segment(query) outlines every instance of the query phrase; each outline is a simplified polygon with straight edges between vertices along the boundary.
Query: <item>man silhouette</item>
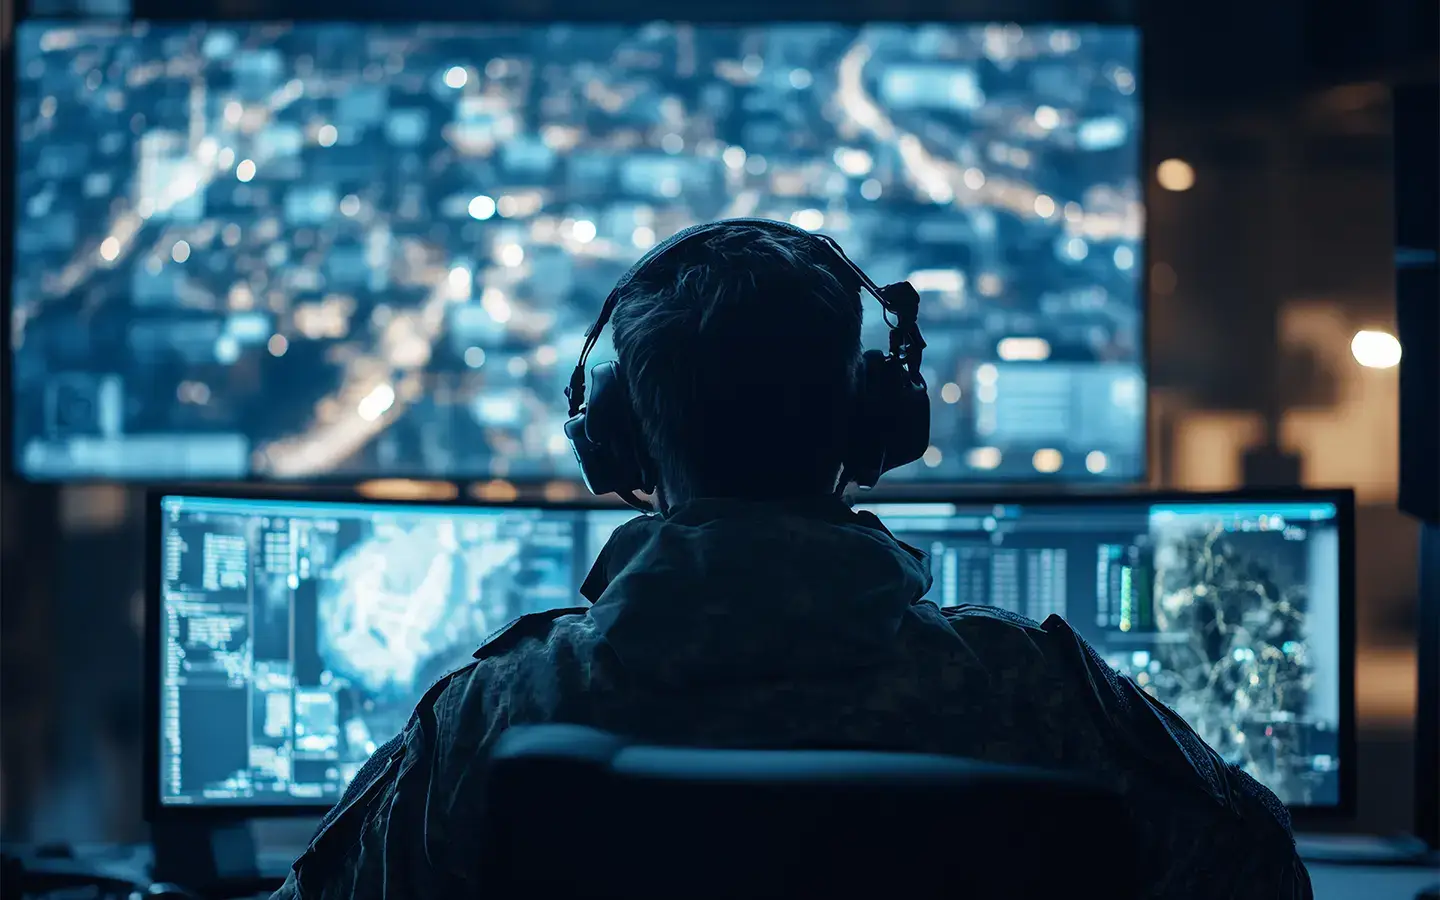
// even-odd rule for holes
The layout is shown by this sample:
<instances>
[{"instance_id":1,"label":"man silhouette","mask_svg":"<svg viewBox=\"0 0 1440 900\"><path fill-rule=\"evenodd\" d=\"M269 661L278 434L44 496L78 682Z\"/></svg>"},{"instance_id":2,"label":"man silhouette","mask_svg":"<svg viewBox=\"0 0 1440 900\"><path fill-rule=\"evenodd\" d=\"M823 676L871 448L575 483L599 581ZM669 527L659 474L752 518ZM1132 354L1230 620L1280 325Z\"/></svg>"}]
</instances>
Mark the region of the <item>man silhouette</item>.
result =
<instances>
[{"instance_id":1,"label":"man silhouette","mask_svg":"<svg viewBox=\"0 0 1440 900\"><path fill-rule=\"evenodd\" d=\"M1308 875L1295 850L1286 810L1267 789L1221 760L1180 718L1116 673L1058 616L1041 624L987 607L938 608L923 599L931 584L925 555L896 541L874 516L855 513L840 498L862 364L860 284L814 237L783 228L737 222L722 225L646 266L620 290L612 321L619 365L662 514L638 517L613 533L581 590L592 606L520 618L479 650L477 661L432 687L403 735L377 753L295 866L280 898L482 897L485 873L476 870L480 792L487 751L505 727L542 722L581 723L654 743L724 747L865 747L928 752L1075 771L1116 785L1128 799L1144 845L1117 850L1140 857L1149 897L1311 897Z\"/></svg>"}]
</instances>

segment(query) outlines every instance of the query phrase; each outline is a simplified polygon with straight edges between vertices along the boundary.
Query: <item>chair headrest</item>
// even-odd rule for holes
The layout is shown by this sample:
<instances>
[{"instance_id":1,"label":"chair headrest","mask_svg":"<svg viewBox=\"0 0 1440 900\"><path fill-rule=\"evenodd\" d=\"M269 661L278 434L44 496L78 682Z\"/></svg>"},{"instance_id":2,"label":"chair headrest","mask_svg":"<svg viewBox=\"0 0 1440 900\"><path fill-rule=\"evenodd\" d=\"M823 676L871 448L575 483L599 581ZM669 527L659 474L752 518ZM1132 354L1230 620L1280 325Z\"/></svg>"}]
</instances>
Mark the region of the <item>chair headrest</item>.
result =
<instances>
[{"instance_id":1,"label":"chair headrest","mask_svg":"<svg viewBox=\"0 0 1440 900\"><path fill-rule=\"evenodd\" d=\"M848 784L972 788L982 784L1019 788L1025 785L1055 789L1078 789L1104 792L1103 788L1071 775L1037 768L1003 765L939 755L859 749L729 749L659 746L629 742L616 735L584 726L558 724L514 727L501 736L491 756L492 763L504 766L520 762L576 767L620 781L662 781L704 783L843 787Z\"/></svg>"},{"instance_id":2,"label":"chair headrest","mask_svg":"<svg viewBox=\"0 0 1440 900\"><path fill-rule=\"evenodd\" d=\"M511 729L496 743L486 774L486 882L505 886L504 896L566 896L576 900L659 900L680 896L701 900L778 896L876 895L911 898L1063 896L1080 889L1115 898L1134 896L1135 859L1116 859L1115 848L1133 845L1126 808L1117 793L1060 773L932 755L851 749L737 750L651 746L585 727L550 725ZM561 845L576 851L556 854Z\"/></svg>"}]
</instances>

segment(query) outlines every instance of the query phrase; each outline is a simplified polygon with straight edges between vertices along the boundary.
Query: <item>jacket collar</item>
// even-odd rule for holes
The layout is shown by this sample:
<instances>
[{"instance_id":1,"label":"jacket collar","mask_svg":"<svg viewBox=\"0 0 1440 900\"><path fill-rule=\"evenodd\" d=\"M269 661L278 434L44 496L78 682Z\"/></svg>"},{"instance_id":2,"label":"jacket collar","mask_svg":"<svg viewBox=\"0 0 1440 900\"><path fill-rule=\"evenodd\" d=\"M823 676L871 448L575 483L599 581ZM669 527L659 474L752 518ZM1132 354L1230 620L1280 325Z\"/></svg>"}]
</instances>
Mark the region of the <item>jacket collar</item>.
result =
<instances>
[{"instance_id":1,"label":"jacket collar","mask_svg":"<svg viewBox=\"0 0 1440 900\"><path fill-rule=\"evenodd\" d=\"M872 514L854 512L837 499L771 502L701 499L678 506L664 516L641 516L614 532L582 586L582 594L594 604L588 616L627 668L672 680L723 678L729 671L749 677L796 675L821 668L856 665L889 650L904 613L928 591L931 581L926 555L897 541Z\"/></svg>"}]
</instances>

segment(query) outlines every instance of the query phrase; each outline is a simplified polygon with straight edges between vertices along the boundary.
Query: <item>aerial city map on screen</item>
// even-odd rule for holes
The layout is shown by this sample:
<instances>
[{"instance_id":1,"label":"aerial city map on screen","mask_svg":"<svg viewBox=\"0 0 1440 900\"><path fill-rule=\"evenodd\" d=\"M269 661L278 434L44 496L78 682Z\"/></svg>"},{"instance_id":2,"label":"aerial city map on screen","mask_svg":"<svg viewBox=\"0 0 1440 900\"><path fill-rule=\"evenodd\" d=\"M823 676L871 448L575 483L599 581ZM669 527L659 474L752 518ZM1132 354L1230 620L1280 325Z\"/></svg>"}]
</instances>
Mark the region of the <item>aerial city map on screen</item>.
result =
<instances>
[{"instance_id":1,"label":"aerial city map on screen","mask_svg":"<svg viewBox=\"0 0 1440 900\"><path fill-rule=\"evenodd\" d=\"M13 294L15 464L30 477L206 478L407 476L536 479L577 474L562 432L563 387L585 329L614 280L654 242L693 222L733 216L768 216L834 235L880 284L908 278L920 290L935 418L930 452L891 478L1131 480L1143 475L1142 206L1136 33L1099 27L754 25L742 26L111 25L27 23L17 34L17 160ZM883 323L868 309L867 341L882 346Z\"/></svg>"},{"instance_id":2,"label":"aerial city map on screen","mask_svg":"<svg viewBox=\"0 0 1440 900\"><path fill-rule=\"evenodd\" d=\"M520 614L580 605L578 584L611 532L634 514L626 512L504 508L459 509L166 497L161 568L161 799L168 804L277 804L333 802L377 748L403 729L423 692L442 676L464 665L487 636Z\"/></svg>"}]
</instances>

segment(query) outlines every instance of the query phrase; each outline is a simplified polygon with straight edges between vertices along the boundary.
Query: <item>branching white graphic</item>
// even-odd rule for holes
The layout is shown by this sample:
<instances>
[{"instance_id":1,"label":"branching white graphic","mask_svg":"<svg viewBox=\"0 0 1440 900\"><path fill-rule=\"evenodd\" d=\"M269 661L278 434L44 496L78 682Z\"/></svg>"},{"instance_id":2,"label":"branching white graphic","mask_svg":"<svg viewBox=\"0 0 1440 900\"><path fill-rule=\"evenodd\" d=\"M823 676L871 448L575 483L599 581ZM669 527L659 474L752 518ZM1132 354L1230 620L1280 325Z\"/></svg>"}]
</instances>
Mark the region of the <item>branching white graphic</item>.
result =
<instances>
[{"instance_id":1,"label":"branching white graphic","mask_svg":"<svg viewBox=\"0 0 1440 900\"><path fill-rule=\"evenodd\" d=\"M465 592L480 590L479 581L516 556L519 548L515 542L499 541L462 549L452 523L440 522L390 534L377 534L357 545L337 563L321 593L322 642L330 649L330 665L341 675L378 694L408 694L416 689L417 677L427 662L467 638L474 640L492 623L477 621Z\"/></svg>"}]
</instances>

